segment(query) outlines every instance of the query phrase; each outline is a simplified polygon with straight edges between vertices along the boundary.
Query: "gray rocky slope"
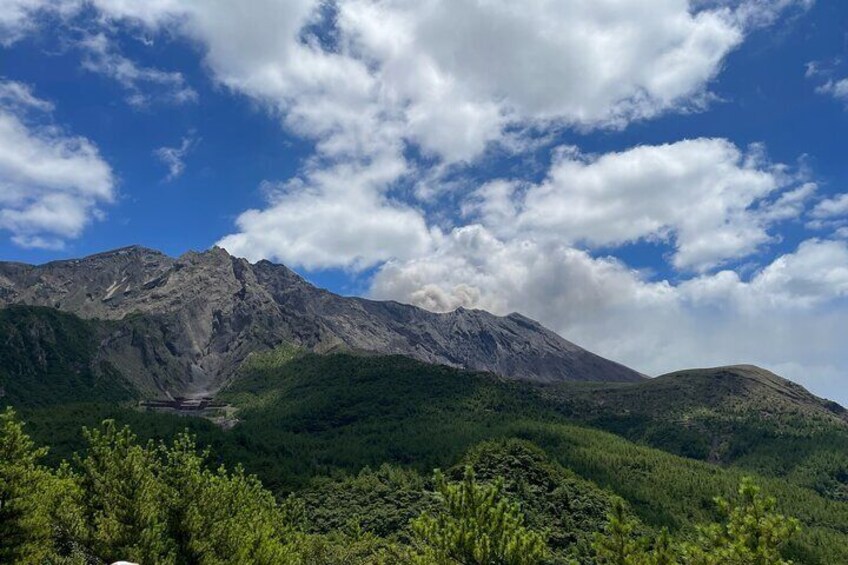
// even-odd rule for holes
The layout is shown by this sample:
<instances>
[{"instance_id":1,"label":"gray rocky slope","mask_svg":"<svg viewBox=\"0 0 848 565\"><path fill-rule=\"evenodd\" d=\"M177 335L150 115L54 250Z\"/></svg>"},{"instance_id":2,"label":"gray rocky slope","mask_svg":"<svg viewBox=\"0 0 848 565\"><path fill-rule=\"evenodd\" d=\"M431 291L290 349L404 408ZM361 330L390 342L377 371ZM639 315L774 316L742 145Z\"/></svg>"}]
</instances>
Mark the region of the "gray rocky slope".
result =
<instances>
[{"instance_id":1,"label":"gray rocky slope","mask_svg":"<svg viewBox=\"0 0 848 565\"><path fill-rule=\"evenodd\" d=\"M22 304L54 307L97 322L101 330L100 357L117 365L149 395L211 394L229 381L248 354L289 343L319 352L347 349L384 354L403 354L423 361L492 372L506 377L546 382L569 380L604 381L636 381L644 378L639 373L580 348L519 313L501 317L479 310L460 309L449 313L434 313L396 302L343 297L313 286L288 268L265 261L252 264L217 247L205 252L189 252L176 259L143 247L128 247L75 260L57 261L38 266L0 262L0 305Z\"/></svg>"}]
</instances>

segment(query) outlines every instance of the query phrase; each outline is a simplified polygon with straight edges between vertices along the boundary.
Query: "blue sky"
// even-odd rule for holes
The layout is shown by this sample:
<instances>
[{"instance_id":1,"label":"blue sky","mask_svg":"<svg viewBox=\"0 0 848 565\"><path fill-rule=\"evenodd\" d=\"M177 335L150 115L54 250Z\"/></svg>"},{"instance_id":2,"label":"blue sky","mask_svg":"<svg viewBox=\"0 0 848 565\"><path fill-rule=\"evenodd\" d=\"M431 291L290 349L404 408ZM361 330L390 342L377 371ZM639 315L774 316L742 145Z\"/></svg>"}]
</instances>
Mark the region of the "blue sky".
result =
<instances>
[{"instance_id":1,"label":"blue sky","mask_svg":"<svg viewBox=\"0 0 848 565\"><path fill-rule=\"evenodd\" d=\"M582 345L651 374L693 365L754 362L799 381L816 392L846 402L848 303L848 174L844 154L848 115L848 8L843 3L805 0L686 0L476 2L377 0L264 0L248 3L167 0L139 3L117 0L0 0L0 259L40 263L137 243L175 255L220 244L236 255L287 263L316 283L341 293L402 300L435 310L477 306L502 314L520 310Z\"/></svg>"}]
</instances>

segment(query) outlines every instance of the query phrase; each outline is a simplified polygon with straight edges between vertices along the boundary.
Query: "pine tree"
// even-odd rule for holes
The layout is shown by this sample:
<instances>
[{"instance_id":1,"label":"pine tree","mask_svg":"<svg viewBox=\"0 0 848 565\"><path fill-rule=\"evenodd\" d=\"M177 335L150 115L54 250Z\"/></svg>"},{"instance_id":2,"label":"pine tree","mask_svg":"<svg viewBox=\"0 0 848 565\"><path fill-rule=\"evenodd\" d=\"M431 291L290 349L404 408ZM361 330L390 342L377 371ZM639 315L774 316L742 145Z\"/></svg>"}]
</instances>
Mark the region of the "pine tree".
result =
<instances>
[{"instance_id":1,"label":"pine tree","mask_svg":"<svg viewBox=\"0 0 848 565\"><path fill-rule=\"evenodd\" d=\"M514 565L529 565L541 562L548 552L543 536L524 527L524 517L517 504L504 499L502 479L487 485L477 484L472 468L467 466L463 482L456 484L448 483L443 474L437 471L435 475L436 489L441 498L441 509L436 515L424 514L412 522L412 529L423 548L422 560L429 563L475 565L493 564Z\"/></svg>"},{"instance_id":2,"label":"pine tree","mask_svg":"<svg viewBox=\"0 0 848 565\"><path fill-rule=\"evenodd\" d=\"M171 535L177 543L180 562L207 564L232 563L281 564L293 561L295 551L289 541L294 535L289 519L277 504L274 498L255 477L246 475L240 467L231 473L222 467L215 471L208 470L205 466L206 453L199 453L193 437L183 434L178 436L170 447L160 446L162 465L161 482L168 488Z\"/></svg>"},{"instance_id":3,"label":"pine tree","mask_svg":"<svg viewBox=\"0 0 848 565\"><path fill-rule=\"evenodd\" d=\"M750 478L744 478L740 484L735 505L722 498L715 499L720 509L726 517L725 523L712 525L700 528L699 539L696 544L689 544L684 548L685 562L692 565L790 565L791 561L784 560L781 555L781 549L801 529L798 520L794 518L788 518L775 511L776 503L774 498L764 496Z\"/></svg>"},{"instance_id":4,"label":"pine tree","mask_svg":"<svg viewBox=\"0 0 848 565\"><path fill-rule=\"evenodd\" d=\"M40 564L45 563L72 563L81 561L82 557L75 540L81 529L81 514L78 486L65 465L55 475L39 464L39 460L47 453L47 448L36 448L11 408L7 408L0 416L0 563Z\"/></svg>"},{"instance_id":5,"label":"pine tree","mask_svg":"<svg viewBox=\"0 0 848 565\"><path fill-rule=\"evenodd\" d=\"M45 497L45 487L49 477L37 462L48 452L45 448L36 448L31 439L24 433L22 424L16 420L14 411L8 407L0 417L0 563L39 563L47 560L52 552L52 530Z\"/></svg>"},{"instance_id":6,"label":"pine tree","mask_svg":"<svg viewBox=\"0 0 848 565\"><path fill-rule=\"evenodd\" d=\"M166 493L158 476L158 464L155 451L151 445L141 446L136 443L136 438L128 428L118 429L113 421L107 420L99 430L84 429L84 433L89 445L86 457L76 460L80 471L80 481L86 505L87 538L85 542L94 554L107 561L128 560L146 563L168 564L175 561L175 545L167 534L167 503Z\"/></svg>"},{"instance_id":7,"label":"pine tree","mask_svg":"<svg viewBox=\"0 0 848 565\"><path fill-rule=\"evenodd\" d=\"M671 563L674 561L659 561L659 550L657 554L658 559L654 562L652 553L647 550L648 540L635 538L637 524L636 520L628 516L622 501L617 498L608 516L608 521L603 533L596 534L593 546L597 562L603 565L656 565ZM667 533L663 539L662 559L665 559L666 549L668 545Z\"/></svg>"}]
</instances>

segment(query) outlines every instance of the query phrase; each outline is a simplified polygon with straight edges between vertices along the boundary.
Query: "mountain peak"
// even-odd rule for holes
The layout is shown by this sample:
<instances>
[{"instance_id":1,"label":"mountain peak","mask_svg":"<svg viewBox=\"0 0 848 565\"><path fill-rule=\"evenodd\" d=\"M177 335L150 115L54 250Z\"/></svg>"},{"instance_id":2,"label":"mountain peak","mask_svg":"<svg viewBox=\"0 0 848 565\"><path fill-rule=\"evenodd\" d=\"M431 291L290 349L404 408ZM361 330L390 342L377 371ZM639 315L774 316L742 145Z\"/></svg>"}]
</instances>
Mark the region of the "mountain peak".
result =
<instances>
[{"instance_id":1,"label":"mountain peak","mask_svg":"<svg viewBox=\"0 0 848 565\"><path fill-rule=\"evenodd\" d=\"M166 256L165 254L158 250L150 248L137 244L134 244L126 246L102 252L96 253L86 256L81 259L70 259L70 261L76 261L100 258L104 258L118 256L123 256L147 254L161 256Z\"/></svg>"},{"instance_id":2,"label":"mountain peak","mask_svg":"<svg viewBox=\"0 0 848 565\"><path fill-rule=\"evenodd\" d=\"M801 386L761 367L751 364L736 364L732 365L690 369L678 371L659 376L657 379L676 378L702 378L715 380L730 379L753 382L780 388L799 389L804 390Z\"/></svg>"}]
</instances>

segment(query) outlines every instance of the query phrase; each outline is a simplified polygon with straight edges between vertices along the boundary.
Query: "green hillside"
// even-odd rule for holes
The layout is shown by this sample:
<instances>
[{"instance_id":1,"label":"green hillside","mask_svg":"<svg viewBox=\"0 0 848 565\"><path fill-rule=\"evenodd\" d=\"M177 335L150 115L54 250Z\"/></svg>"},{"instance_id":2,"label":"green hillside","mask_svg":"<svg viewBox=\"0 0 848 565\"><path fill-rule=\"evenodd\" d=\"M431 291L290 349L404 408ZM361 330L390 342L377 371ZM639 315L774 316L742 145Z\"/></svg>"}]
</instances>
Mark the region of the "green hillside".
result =
<instances>
[{"instance_id":1,"label":"green hillside","mask_svg":"<svg viewBox=\"0 0 848 565\"><path fill-rule=\"evenodd\" d=\"M0 310L0 403L28 406L41 406L91 400L114 402L136 398L139 393L112 364L97 359L98 332L94 323L48 308L12 306Z\"/></svg>"},{"instance_id":2,"label":"green hillside","mask_svg":"<svg viewBox=\"0 0 848 565\"><path fill-rule=\"evenodd\" d=\"M576 424L562 413L562 406L542 389L485 375L426 365L401 357L299 354L278 356L279 362L256 363L221 396L239 406L241 422L231 433L231 441L220 447L234 459L250 460L249 470L257 472L266 484L283 491L300 488L306 478L356 472L365 466L376 467L385 462L408 466L425 474L429 468L452 466L474 444L494 438L521 438L540 446L557 464L624 498L647 525L686 531L695 523L715 518L713 496L730 496L746 471L735 467L724 468L638 445L612 434ZM848 562L848 504L824 497L810 488L765 475L758 479L780 502L780 509L807 525L797 552L811 552L803 562ZM233 443L244 453L235 455Z\"/></svg>"},{"instance_id":3,"label":"green hillside","mask_svg":"<svg viewBox=\"0 0 848 565\"><path fill-rule=\"evenodd\" d=\"M560 405L563 414L593 427L607 430L629 439L684 456L726 465L730 464L761 473L782 477L814 488L824 495L839 500L848 501L848 412L837 404L814 396L798 385L762 369L750 365L680 371L632 385L584 384L562 383L544 388L543 394Z\"/></svg>"}]
</instances>

